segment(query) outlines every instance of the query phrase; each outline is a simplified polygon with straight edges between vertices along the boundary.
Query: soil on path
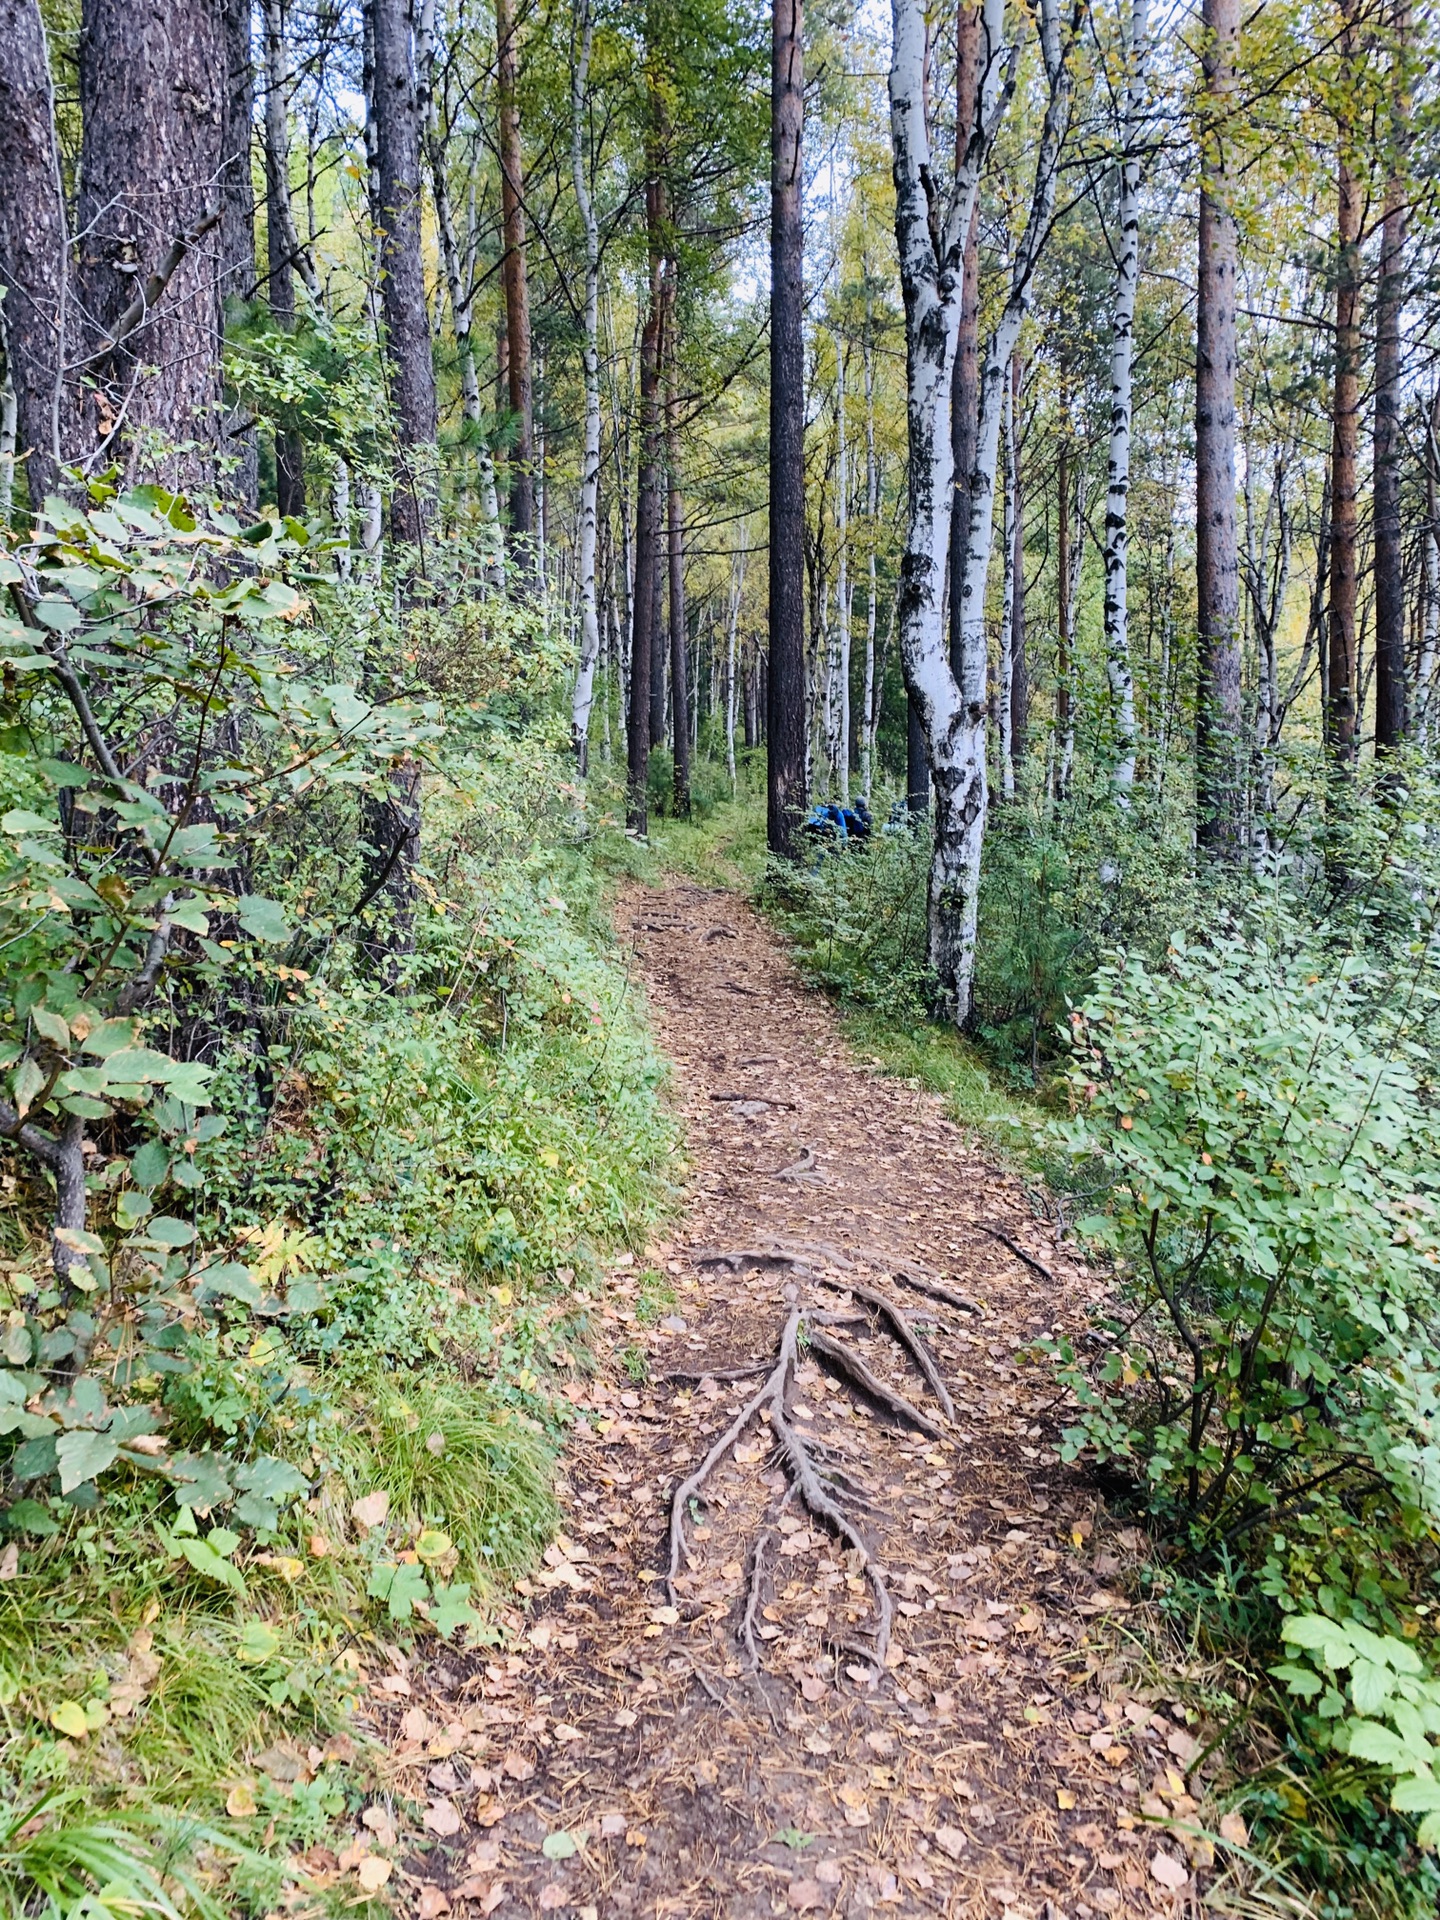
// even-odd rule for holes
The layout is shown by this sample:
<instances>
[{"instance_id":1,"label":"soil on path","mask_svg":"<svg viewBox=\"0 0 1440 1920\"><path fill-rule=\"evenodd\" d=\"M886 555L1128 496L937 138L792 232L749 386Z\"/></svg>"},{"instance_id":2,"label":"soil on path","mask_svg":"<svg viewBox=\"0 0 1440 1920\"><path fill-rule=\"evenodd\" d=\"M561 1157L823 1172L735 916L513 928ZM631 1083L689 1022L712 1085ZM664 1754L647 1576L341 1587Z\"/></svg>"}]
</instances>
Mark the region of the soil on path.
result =
<instances>
[{"instance_id":1,"label":"soil on path","mask_svg":"<svg viewBox=\"0 0 1440 1920\"><path fill-rule=\"evenodd\" d=\"M689 1204L672 1240L616 1272L604 1313L610 1368L574 1395L583 1410L564 1463L564 1530L492 1655L440 1654L395 1678L395 1784L428 1800L433 1850L406 1863L419 1914L683 1916L935 1914L1054 1920L1175 1913L1195 1894L1179 1846L1132 1814L1143 1792L1152 1812L1184 1812L1184 1730L1145 1704L1108 1698L1104 1618L1119 1609L1112 1535L1097 1558L1095 1490L1056 1460L1056 1389L1034 1343L1077 1319L1096 1283L1034 1217L1020 1185L985 1159L929 1096L852 1055L827 1004L804 989L765 930L735 897L682 884L626 894L619 905L688 1132ZM687 1562L668 1600L670 1498L764 1378L793 1304L843 1311L855 1282L895 1297L922 1331L956 1404L953 1422L879 1317L844 1332L876 1375L915 1404L943 1437L920 1432L802 1351L788 1413L843 1495L895 1603L894 1631L883 1671L872 1662L875 1601L859 1554L810 1517L792 1492L763 1417L752 1420L686 1513ZM904 1287L901 1271L969 1297L966 1312ZM743 1647L747 1606L758 1665Z\"/></svg>"}]
</instances>

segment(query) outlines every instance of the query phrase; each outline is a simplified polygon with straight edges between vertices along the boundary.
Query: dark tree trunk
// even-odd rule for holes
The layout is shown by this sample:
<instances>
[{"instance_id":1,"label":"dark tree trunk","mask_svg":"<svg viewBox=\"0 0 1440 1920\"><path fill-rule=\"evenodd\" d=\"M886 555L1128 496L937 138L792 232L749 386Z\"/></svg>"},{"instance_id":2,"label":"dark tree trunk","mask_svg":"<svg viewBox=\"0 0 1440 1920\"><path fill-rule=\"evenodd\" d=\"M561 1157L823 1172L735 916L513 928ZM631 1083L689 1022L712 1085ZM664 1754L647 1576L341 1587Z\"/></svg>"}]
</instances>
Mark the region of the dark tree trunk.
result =
<instances>
[{"instance_id":1,"label":"dark tree trunk","mask_svg":"<svg viewBox=\"0 0 1440 1920\"><path fill-rule=\"evenodd\" d=\"M517 95L518 67L514 0L496 0L498 145L501 174L503 253L501 266L508 339L508 401L513 423L511 466L510 521L516 561L526 575L534 568L533 538L535 529L534 434L523 165Z\"/></svg>"},{"instance_id":2,"label":"dark tree trunk","mask_svg":"<svg viewBox=\"0 0 1440 1920\"><path fill-rule=\"evenodd\" d=\"M665 601L665 547L663 502L664 486L660 451L657 445L655 470L656 502L656 534L652 558L654 611L652 637L649 725L651 749L664 748L667 736L667 705L669 650L668 612Z\"/></svg>"},{"instance_id":3,"label":"dark tree trunk","mask_svg":"<svg viewBox=\"0 0 1440 1920\"><path fill-rule=\"evenodd\" d=\"M773 0L771 128L771 319L769 527L769 604L767 838L772 853L789 856L807 804L804 615L805 534L802 183L803 91L802 0Z\"/></svg>"},{"instance_id":4,"label":"dark tree trunk","mask_svg":"<svg viewBox=\"0 0 1440 1920\"><path fill-rule=\"evenodd\" d=\"M437 432L437 401L422 252L421 157L421 116L406 0L370 0L375 67L374 96L382 303L392 402L401 460L392 500L392 524L398 541L417 545L423 540L433 504L432 458Z\"/></svg>"},{"instance_id":5,"label":"dark tree trunk","mask_svg":"<svg viewBox=\"0 0 1440 1920\"><path fill-rule=\"evenodd\" d=\"M286 333L293 332L296 318L295 265L291 247L292 221L289 174L288 105L283 78L289 70L285 42L284 10L281 0L268 0L263 12L266 38L265 151L268 304L277 326ZM282 515L303 518L305 512L304 447L299 431L277 426L274 437L276 474L276 506Z\"/></svg>"},{"instance_id":6,"label":"dark tree trunk","mask_svg":"<svg viewBox=\"0 0 1440 1920\"><path fill-rule=\"evenodd\" d=\"M1354 128L1343 119L1338 131L1334 370L1332 419L1328 677L1325 736L1335 766L1344 769L1353 764L1357 752L1358 460L1360 398L1361 232L1364 189L1353 155ZM1343 5L1339 49L1344 67L1352 71L1357 58L1354 0Z\"/></svg>"},{"instance_id":7,"label":"dark tree trunk","mask_svg":"<svg viewBox=\"0 0 1440 1920\"><path fill-rule=\"evenodd\" d=\"M744 743L747 750L754 750L760 743L759 711L760 707L758 686L759 676L758 654L752 654L745 668L743 681L744 697Z\"/></svg>"},{"instance_id":8,"label":"dark tree trunk","mask_svg":"<svg viewBox=\"0 0 1440 1920\"><path fill-rule=\"evenodd\" d=\"M76 230L82 235L76 283L90 332L91 377L95 379L96 436L83 453L93 468L117 458L130 474L152 473L166 485L193 492L213 490L222 417L219 347L222 323L217 240L227 115L228 50L219 0L180 7L157 0L84 0L79 47L79 92L83 134ZM148 297L135 325L128 311L142 288Z\"/></svg>"},{"instance_id":9,"label":"dark tree trunk","mask_svg":"<svg viewBox=\"0 0 1440 1920\"><path fill-rule=\"evenodd\" d=\"M222 0L226 66L225 119L220 187L221 221L219 229L221 318L226 307L253 299L256 284L255 203L251 164L254 94L251 0ZM257 438L254 423L234 408L227 417L224 453L233 464L223 483L225 494L252 515L258 506L258 469Z\"/></svg>"},{"instance_id":10,"label":"dark tree trunk","mask_svg":"<svg viewBox=\"0 0 1440 1920\"><path fill-rule=\"evenodd\" d=\"M1199 844L1222 857L1236 857L1241 843L1241 750L1242 728L1235 491L1236 231L1226 145L1240 29L1240 0L1204 0L1204 29L1198 278L1196 409L1197 598L1198 602L1196 828Z\"/></svg>"},{"instance_id":11,"label":"dark tree trunk","mask_svg":"<svg viewBox=\"0 0 1440 1920\"><path fill-rule=\"evenodd\" d=\"M653 175L647 183L647 222L651 234L648 303L640 350L640 442L636 516L634 598L631 621L631 657L628 762L627 826L640 836L648 832L648 776L651 729L653 651L658 617L657 594L659 528L659 473L660 435L659 374L664 292L660 239L661 183Z\"/></svg>"},{"instance_id":12,"label":"dark tree trunk","mask_svg":"<svg viewBox=\"0 0 1440 1920\"><path fill-rule=\"evenodd\" d=\"M1403 0L1396 10L1393 57L1394 85L1376 317L1374 460L1375 640L1375 742L1377 754L1392 752L1408 730L1403 547L1400 492L1402 383L1400 325L1403 300L1407 186L1405 161L1408 138L1409 102L1405 74L1408 9Z\"/></svg>"},{"instance_id":13,"label":"dark tree trunk","mask_svg":"<svg viewBox=\"0 0 1440 1920\"><path fill-rule=\"evenodd\" d=\"M22 461L33 509L59 488L60 462L78 452L74 389L60 378L62 363L76 357L67 287L69 257L45 31L38 0L0 0L0 245L0 282L6 289L3 314L10 371L17 402L16 454Z\"/></svg>"},{"instance_id":14,"label":"dark tree trunk","mask_svg":"<svg viewBox=\"0 0 1440 1920\"><path fill-rule=\"evenodd\" d=\"M1011 368L1013 429L1017 437L1015 460L1016 509L1014 534L1012 624L1009 640L1011 651L1010 712L1010 747L1012 764L1018 789L1026 752L1029 716L1029 689L1026 644L1024 560L1023 551L1023 518L1020 508L1019 410L1022 371L1019 354L1012 356Z\"/></svg>"},{"instance_id":15,"label":"dark tree trunk","mask_svg":"<svg viewBox=\"0 0 1440 1920\"><path fill-rule=\"evenodd\" d=\"M1071 476L1068 441L1060 447L1058 466L1057 613L1057 638L1054 704L1055 752L1053 789L1056 800L1064 798L1065 778L1065 748L1071 734L1072 718L1072 653L1070 627L1071 529Z\"/></svg>"},{"instance_id":16,"label":"dark tree trunk","mask_svg":"<svg viewBox=\"0 0 1440 1920\"><path fill-rule=\"evenodd\" d=\"M950 534L949 620L951 665L958 682L963 672L963 593L969 525L970 480L975 465L979 399L979 199L977 195L962 262L963 288L952 388L951 426L955 497ZM972 131L979 70L981 17L979 5L965 5L957 22L956 167L958 174Z\"/></svg>"},{"instance_id":17,"label":"dark tree trunk","mask_svg":"<svg viewBox=\"0 0 1440 1920\"><path fill-rule=\"evenodd\" d=\"M679 480L679 403L677 369L678 340L677 336L676 261L672 256L667 269L664 350L667 369L665 407L670 648L672 699L673 801L676 817L689 819L691 811L690 772L690 713L688 656L688 627L684 581L683 514Z\"/></svg>"}]
</instances>

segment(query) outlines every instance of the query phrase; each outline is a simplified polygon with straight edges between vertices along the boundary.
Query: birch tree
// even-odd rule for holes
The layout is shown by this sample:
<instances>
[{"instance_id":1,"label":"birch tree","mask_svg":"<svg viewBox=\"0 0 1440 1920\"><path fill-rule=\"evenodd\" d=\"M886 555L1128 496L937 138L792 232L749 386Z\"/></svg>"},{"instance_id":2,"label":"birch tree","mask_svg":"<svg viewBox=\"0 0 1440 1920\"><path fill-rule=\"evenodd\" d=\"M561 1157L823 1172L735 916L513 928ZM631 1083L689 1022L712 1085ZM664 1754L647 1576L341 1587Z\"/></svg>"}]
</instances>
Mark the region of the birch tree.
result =
<instances>
[{"instance_id":1,"label":"birch tree","mask_svg":"<svg viewBox=\"0 0 1440 1920\"><path fill-rule=\"evenodd\" d=\"M1069 123L1078 14L1063 25L1059 0L1039 0L1038 35L1046 94L1025 228L1012 258L1007 295L987 350L981 385L961 603L962 673L953 673L943 619L943 572L948 560L953 491L953 457L949 413L963 289L962 256L986 158L1014 88L1018 47L1005 52L1002 0L987 0L982 10L975 110L970 137L943 208L935 205L937 175L926 106L927 31L920 0L892 0L893 50L889 85L897 234L906 322L909 515L899 588L899 628L903 671L926 734L935 791L935 831L928 892L928 957L957 1024L968 1020L972 1002L980 862L987 811L988 650L985 627L985 593L992 539L999 440L1008 369L1028 304L1031 280L1052 222L1059 165Z\"/></svg>"},{"instance_id":2,"label":"birch tree","mask_svg":"<svg viewBox=\"0 0 1440 1920\"><path fill-rule=\"evenodd\" d=\"M1104 556L1105 589L1103 614L1106 666L1116 738L1116 756L1112 779L1117 800L1127 806L1135 775L1137 738L1134 684L1129 645L1127 574L1135 303L1139 279L1139 225L1148 48L1148 0L1131 0L1128 17L1122 23L1121 47L1126 74L1120 110L1119 223L1111 359L1111 406Z\"/></svg>"}]
</instances>

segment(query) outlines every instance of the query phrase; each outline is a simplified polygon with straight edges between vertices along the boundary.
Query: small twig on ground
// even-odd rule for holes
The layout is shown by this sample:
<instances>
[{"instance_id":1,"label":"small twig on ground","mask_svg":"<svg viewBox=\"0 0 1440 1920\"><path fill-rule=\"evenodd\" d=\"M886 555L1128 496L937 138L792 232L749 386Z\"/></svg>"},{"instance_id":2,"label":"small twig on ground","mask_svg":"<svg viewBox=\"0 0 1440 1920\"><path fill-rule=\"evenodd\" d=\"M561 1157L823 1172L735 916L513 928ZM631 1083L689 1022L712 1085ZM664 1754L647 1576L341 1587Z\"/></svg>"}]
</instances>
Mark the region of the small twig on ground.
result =
<instances>
[{"instance_id":1,"label":"small twig on ground","mask_svg":"<svg viewBox=\"0 0 1440 1920\"><path fill-rule=\"evenodd\" d=\"M794 1110L795 1103L767 1093L761 1093L753 1091L731 1091L710 1093L709 1100L719 1103L746 1103L751 1102L762 1103L769 1106Z\"/></svg>"},{"instance_id":2,"label":"small twig on ground","mask_svg":"<svg viewBox=\"0 0 1440 1920\"><path fill-rule=\"evenodd\" d=\"M977 1223L981 1231L1004 1246L1029 1269L1052 1284L1056 1284L1054 1274L1042 1263L1023 1249L1007 1232L987 1223Z\"/></svg>"},{"instance_id":3,"label":"small twig on ground","mask_svg":"<svg viewBox=\"0 0 1440 1920\"><path fill-rule=\"evenodd\" d=\"M749 1378L769 1370L771 1363L766 1359L749 1365L725 1369L706 1369L702 1371L672 1370L662 1376L665 1380L702 1382L707 1379L719 1382Z\"/></svg>"},{"instance_id":4,"label":"small twig on ground","mask_svg":"<svg viewBox=\"0 0 1440 1920\"><path fill-rule=\"evenodd\" d=\"M799 1158L776 1170L771 1178L809 1184L824 1184L824 1176L819 1172L817 1157L814 1149L807 1145L802 1148Z\"/></svg>"}]
</instances>

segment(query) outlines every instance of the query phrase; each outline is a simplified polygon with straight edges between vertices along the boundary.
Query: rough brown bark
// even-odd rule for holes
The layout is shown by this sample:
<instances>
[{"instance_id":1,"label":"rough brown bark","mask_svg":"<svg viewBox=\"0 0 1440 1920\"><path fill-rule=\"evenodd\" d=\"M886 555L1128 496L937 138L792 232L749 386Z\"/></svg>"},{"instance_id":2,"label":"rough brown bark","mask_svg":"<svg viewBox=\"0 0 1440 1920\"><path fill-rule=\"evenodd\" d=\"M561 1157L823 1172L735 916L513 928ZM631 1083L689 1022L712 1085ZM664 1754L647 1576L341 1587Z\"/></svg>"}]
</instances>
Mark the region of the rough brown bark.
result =
<instances>
[{"instance_id":1,"label":"rough brown bark","mask_svg":"<svg viewBox=\"0 0 1440 1920\"><path fill-rule=\"evenodd\" d=\"M1235 857L1241 840L1240 760L1242 727L1235 492L1236 236L1225 120L1231 108L1240 30L1240 0L1204 0L1204 24L1198 272L1196 421L1197 596L1198 606L1196 825L1198 843L1220 856Z\"/></svg>"},{"instance_id":2,"label":"rough brown bark","mask_svg":"<svg viewBox=\"0 0 1440 1920\"><path fill-rule=\"evenodd\" d=\"M1070 545L1071 481L1069 442L1061 442L1058 465L1057 618L1057 642L1054 703L1055 747L1055 797L1063 798L1063 744L1069 737L1072 704L1070 610L1071 551Z\"/></svg>"},{"instance_id":3,"label":"rough brown bark","mask_svg":"<svg viewBox=\"0 0 1440 1920\"><path fill-rule=\"evenodd\" d=\"M285 45L285 12L282 0L268 0L263 12L266 40L265 157L268 306L278 327L288 333L294 330L296 317L295 266L291 247L292 221L290 200L288 127L284 77L288 70ZM302 518L305 512L304 448L299 432L277 426L274 437L276 476L276 504L280 514Z\"/></svg>"},{"instance_id":4,"label":"rough brown bark","mask_svg":"<svg viewBox=\"0 0 1440 1920\"><path fill-rule=\"evenodd\" d=\"M1376 316L1374 456L1375 678L1375 743L1377 753L1393 752L1408 731L1403 547L1400 492L1401 464L1401 313L1404 289L1409 104L1405 65L1409 7L1401 0L1396 10L1392 56L1394 85Z\"/></svg>"},{"instance_id":5,"label":"rough brown bark","mask_svg":"<svg viewBox=\"0 0 1440 1920\"><path fill-rule=\"evenodd\" d=\"M508 340L508 400L514 428L511 456L510 522L516 562L526 574L534 567L532 544L535 527L534 434L523 165L517 95L518 51L513 0L496 0L498 141L501 178L503 253L501 268Z\"/></svg>"},{"instance_id":6,"label":"rough brown bark","mask_svg":"<svg viewBox=\"0 0 1440 1920\"><path fill-rule=\"evenodd\" d=\"M647 221L651 236L648 303L640 346L640 441L636 516L634 598L631 622L631 656L628 761L627 826L641 836L648 831L648 774L651 737L651 688L654 638L658 615L656 587L659 525L659 376L663 302L663 255L659 242L661 183L653 174L647 185Z\"/></svg>"},{"instance_id":7,"label":"rough brown bark","mask_svg":"<svg viewBox=\"0 0 1440 1920\"><path fill-rule=\"evenodd\" d=\"M1361 231L1363 188L1353 154L1354 129L1343 118L1338 130L1334 367L1332 415L1328 697L1324 719L1326 741L1336 765L1352 765L1357 751L1356 656L1358 585L1358 454L1360 394ZM1344 0L1339 48L1342 64L1347 68L1356 58L1355 0Z\"/></svg>"},{"instance_id":8,"label":"rough brown bark","mask_svg":"<svg viewBox=\"0 0 1440 1920\"><path fill-rule=\"evenodd\" d=\"M207 491L214 487L222 405L219 353L221 315L218 243L208 236L179 259L155 306L127 333L120 324L138 289L158 271L177 240L218 210L226 124L227 49L219 0L183 8L153 0L84 0L79 47L79 92L83 131L77 218L79 249L77 285L94 359L96 438L81 451L91 467L119 460L131 477L153 477L177 489ZM117 332L125 332L122 344L106 349Z\"/></svg>"},{"instance_id":9,"label":"rough brown bark","mask_svg":"<svg viewBox=\"0 0 1440 1920\"><path fill-rule=\"evenodd\" d=\"M38 0L0 0L0 199L0 282L6 289L4 313L8 355L17 408L16 453L26 475L30 501L36 508L59 487L60 460L75 451L74 391L59 378L67 347L74 358L67 320L68 243L56 141L46 37Z\"/></svg>"},{"instance_id":10,"label":"rough brown bark","mask_svg":"<svg viewBox=\"0 0 1440 1920\"><path fill-rule=\"evenodd\" d=\"M772 853L791 855L795 833L806 809L804 615L804 427L802 162L804 87L802 0L774 0L772 24L771 168L771 331L770 401L767 842Z\"/></svg>"},{"instance_id":11,"label":"rough brown bark","mask_svg":"<svg viewBox=\"0 0 1440 1920\"><path fill-rule=\"evenodd\" d=\"M437 400L423 265L421 185L422 119L406 0L369 0L374 52L374 99L382 305L392 404L401 456L391 505L393 532L402 543L421 543L433 504L431 464L437 432Z\"/></svg>"},{"instance_id":12,"label":"rough brown bark","mask_svg":"<svg viewBox=\"0 0 1440 1920\"><path fill-rule=\"evenodd\" d=\"M679 478L680 472L676 261L672 256L667 269L664 343L666 365L665 426L671 684L672 690L673 803L676 817L689 818L691 811L690 770L690 697L688 663L688 627L684 580L683 506Z\"/></svg>"},{"instance_id":13,"label":"rough brown bark","mask_svg":"<svg viewBox=\"0 0 1440 1920\"><path fill-rule=\"evenodd\" d=\"M255 202L251 165L253 126L254 82L251 24L251 0L221 0L226 57L225 118L220 189L221 221L219 229L221 320L226 306L253 299L256 279ZM222 482L224 493L252 514L258 504L258 466L255 424L233 409L226 421L224 453L234 464Z\"/></svg>"},{"instance_id":14,"label":"rough brown bark","mask_svg":"<svg viewBox=\"0 0 1440 1920\"><path fill-rule=\"evenodd\" d=\"M1017 439L1015 458L1016 512L1014 537L1012 623L1009 641L1011 652L1010 713L1010 751L1017 787L1025 759L1029 716L1029 690L1026 648L1025 593L1023 554L1023 518L1020 508L1020 459L1018 447L1022 369L1018 353L1011 361L1012 418Z\"/></svg>"}]
</instances>

